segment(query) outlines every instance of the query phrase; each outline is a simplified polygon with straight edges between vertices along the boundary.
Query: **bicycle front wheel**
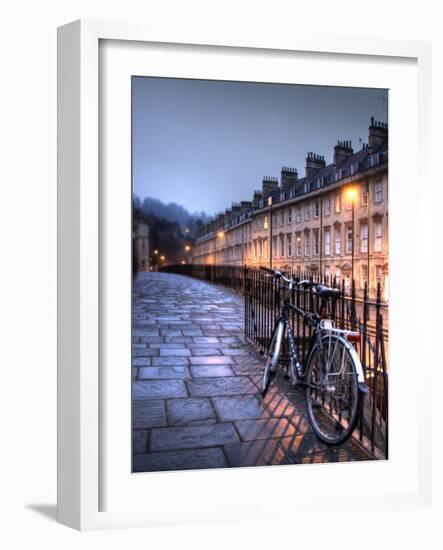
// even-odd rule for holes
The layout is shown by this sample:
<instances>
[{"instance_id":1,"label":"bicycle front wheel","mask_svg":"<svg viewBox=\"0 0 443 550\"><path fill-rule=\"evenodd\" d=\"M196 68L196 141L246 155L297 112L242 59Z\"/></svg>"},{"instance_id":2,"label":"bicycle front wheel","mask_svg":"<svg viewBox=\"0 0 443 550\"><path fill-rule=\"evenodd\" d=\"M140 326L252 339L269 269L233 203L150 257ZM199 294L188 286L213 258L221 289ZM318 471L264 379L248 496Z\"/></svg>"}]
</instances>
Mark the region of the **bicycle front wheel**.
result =
<instances>
[{"instance_id":1,"label":"bicycle front wheel","mask_svg":"<svg viewBox=\"0 0 443 550\"><path fill-rule=\"evenodd\" d=\"M306 404L309 421L318 438L329 445L337 445L347 440L352 433L357 422L359 410L359 391L356 365L345 341L339 336L332 334L328 334L322 337L320 348L316 343L309 357L306 369Z\"/></svg>"},{"instance_id":2,"label":"bicycle front wheel","mask_svg":"<svg viewBox=\"0 0 443 550\"><path fill-rule=\"evenodd\" d=\"M271 380L275 375L276 370L280 353L280 351L284 333L284 323L281 319L277 324L274 330L269 348L268 348L266 365L264 371L262 382L262 395L265 396L269 388Z\"/></svg>"}]
</instances>

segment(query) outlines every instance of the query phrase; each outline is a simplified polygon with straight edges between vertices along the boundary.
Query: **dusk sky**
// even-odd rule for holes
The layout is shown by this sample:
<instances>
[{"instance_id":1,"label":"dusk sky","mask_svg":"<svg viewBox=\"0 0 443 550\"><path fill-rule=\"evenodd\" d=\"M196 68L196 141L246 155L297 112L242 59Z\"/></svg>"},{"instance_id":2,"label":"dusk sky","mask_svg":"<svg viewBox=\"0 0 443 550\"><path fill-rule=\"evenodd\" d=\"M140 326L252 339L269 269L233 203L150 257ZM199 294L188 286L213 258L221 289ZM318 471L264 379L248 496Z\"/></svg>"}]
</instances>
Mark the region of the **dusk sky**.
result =
<instances>
[{"instance_id":1,"label":"dusk sky","mask_svg":"<svg viewBox=\"0 0 443 550\"><path fill-rule=\"evenodd\" d=\"M263 176L279 176L281 166L297 167L300 178L304 175L305 158L308 151L324 155L327 163L332 162L333 148L338 140L351 140L355 151L361 148L361 140L367 142L370 116L387 123L387 91L373 89L230 82L133 77L133 192L142 199L147 196L157 198L166 203L175 202L193 212L202 210L211 215L224 210L233 202L252 199L253 190L260 189Z\"/></svg>"}]
</instances>

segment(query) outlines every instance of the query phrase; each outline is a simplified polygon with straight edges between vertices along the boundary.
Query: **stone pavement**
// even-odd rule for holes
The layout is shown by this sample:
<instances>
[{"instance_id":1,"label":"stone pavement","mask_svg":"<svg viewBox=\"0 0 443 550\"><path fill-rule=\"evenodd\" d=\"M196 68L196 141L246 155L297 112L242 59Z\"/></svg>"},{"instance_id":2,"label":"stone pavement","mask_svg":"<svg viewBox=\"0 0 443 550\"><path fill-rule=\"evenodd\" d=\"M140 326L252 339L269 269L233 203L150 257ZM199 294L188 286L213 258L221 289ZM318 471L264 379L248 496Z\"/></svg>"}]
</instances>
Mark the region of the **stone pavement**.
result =
<instances>
[{"instance_id":1,"label":"stone pavement","mask_svg":"<svg viewBox=\"0 0 443 550\"><path fill-rule=\"evenodd\" d=\"M277 376L264 400L259 391L264 358L243 339L243 298L221 287L180 275L164 273L139 273L133 283L133 355L132 362L133 394L133 472L169 470L366 460L370 457L351 440L337 448L328 448L317 439L309 427L305 412L303 395L300 389L294 389L282 375Z\"/></svg>"}]
</instances>

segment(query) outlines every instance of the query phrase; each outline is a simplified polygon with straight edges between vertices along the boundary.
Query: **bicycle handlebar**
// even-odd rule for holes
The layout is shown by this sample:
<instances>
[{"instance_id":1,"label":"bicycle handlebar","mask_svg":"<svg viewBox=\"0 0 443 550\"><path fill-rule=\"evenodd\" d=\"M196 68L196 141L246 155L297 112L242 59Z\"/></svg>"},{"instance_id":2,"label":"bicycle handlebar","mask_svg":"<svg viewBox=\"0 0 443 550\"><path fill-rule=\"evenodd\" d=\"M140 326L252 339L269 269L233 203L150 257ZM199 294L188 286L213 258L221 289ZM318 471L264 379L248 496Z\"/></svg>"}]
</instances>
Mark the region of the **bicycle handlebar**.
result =
<instances>
[{"instance_id":1,"label":"bicycle handlebar","mask_svg":"<svg viewBox=\"0 0 443 550\"><path fill-rule=\"evenodd\" d=\"M305 288L314 288L318 292L324 293L333 291L334 293L336 292L338 296L340 294L339 289L335 289L328 287L322 285L305 279L301 280L297 278L293 279L287 277L281 272L277 270L272 269L261 266L260 269L279 279L281 279L290 285L290 289L294 285ZM334 297L338 297L336 296L330 295Z\"/></svg>"}]
</instances>

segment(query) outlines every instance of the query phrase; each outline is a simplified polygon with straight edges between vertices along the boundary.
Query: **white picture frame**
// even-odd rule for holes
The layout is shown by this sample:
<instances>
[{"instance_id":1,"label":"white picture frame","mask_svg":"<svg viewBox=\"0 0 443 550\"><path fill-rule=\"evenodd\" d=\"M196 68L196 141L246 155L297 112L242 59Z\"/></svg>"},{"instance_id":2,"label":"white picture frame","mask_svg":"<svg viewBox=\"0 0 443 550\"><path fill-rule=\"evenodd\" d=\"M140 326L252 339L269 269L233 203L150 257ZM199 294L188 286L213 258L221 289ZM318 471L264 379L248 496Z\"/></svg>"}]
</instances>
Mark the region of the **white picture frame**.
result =
<instances>
[{"instance_id":1,"label":"white picture frame","mask_svg":"<svg viewBox=\"0 0 443 550\"><path fill-rule=\"evenodd\" d=\"M416 452L406 467L415 472L410 484L395 489L388 487L385 492L354 489L360 476L368 474L365 465L349 464L349 480L347 488L333 497L322 486L331 476L330 471L337 472L337 488L343 479L343 466L310 466L303 475L308 479L313 471L320 482L309 499L307 490L283 496L271 488L287 484L292 474L287 467L230 470L229 474L214 471L155 474L142 480L139 476L132 476L130 486L144 484L157 499L140 506L136 498L130 505L129 491L118 503L118 494L109 510L103 503L102 483L120 483L102 454L108 449L103 422L107 410L103 403L109 400L115 385L101 386L103 368L100 342L103 320L103 301L109 299L108 284L101 285L103 259L102 234L108 226L99 220L109 214L102 209L114 208L116 198L103 202L104 193L100 176L100 93L100 44L107 40L126 45L125 57L136 44L174 45L175 51L193 46L211 60L211 48L223 48L232 58L260 52L281 56L282 65L291 52L302 52L314 56L355 60L387 59L393 67L404 60L412 60L418 84L418 100L414 105L419 120L410 122L419 142L412 147L412 165L417 162L419 181L430 181L429 173L431 46L425 42L318 36L300 33L277 41L259 37L255 40L238 39L234 42L216 40L209 42L205 36L186 36L186 31L166 37L142 25L95 21L78 21L60 28L58 35L58 186L58 279L58 522L82 530L155 525L289 516L292 507L304 513L324 513L333 505L339 503L341 511L358 508L368 511L375 507L379 510L430 507L432 491L431 447L432 439L430 430L431 404L422 382L412 389L417 406L411 406L411 424L418 430L412 446ZM414 203L418 211L415 239L426 243L417 250L420 260L414 273L418 279L432 260L432 241L420 239L430 228L431 220L418 197L402 204L406 209ZM431 377L430 351L422 350L424 379ZM230 497L223 487L240 487L243 482L249 490ZM198 489L192 502L182 496L191 484ZM426 302L433 295L430 285L420 291ZM122 406L124 424L130 422L127 401ZM423 307L416 298L411 307L418 317ZM375 475L393 476L382 463ZM163 486L169 496L173 490L174 500L160 498ZM211 506L201 499L209 498L211 491L216 497ZM398 215L397 226L404 227L408 220ZM400 254L393 251L390 261L401 262ZM263 479L264 490L256 483ZM396 163L395 143L392 158ZM276 510L276 502L285 504ZM388 467L396 468L395 459ZM401 377L394 374L393 383Z\"/></svg>"}]
</instances>

